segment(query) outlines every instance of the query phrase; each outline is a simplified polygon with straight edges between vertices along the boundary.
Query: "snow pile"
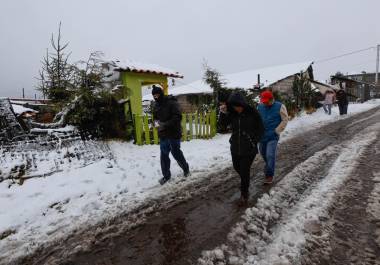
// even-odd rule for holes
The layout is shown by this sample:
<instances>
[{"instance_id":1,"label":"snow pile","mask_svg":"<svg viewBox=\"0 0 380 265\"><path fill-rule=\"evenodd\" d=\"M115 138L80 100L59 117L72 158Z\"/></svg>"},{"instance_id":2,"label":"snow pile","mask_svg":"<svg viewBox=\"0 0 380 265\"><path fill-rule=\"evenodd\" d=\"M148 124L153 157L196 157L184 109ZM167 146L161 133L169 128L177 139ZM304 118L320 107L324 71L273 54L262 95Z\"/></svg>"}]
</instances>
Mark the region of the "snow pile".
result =
<instances>
[{"instance_id":1,"label":"snow pile","mask_svg":"<svg viewBox=\"0 0 380 265\"><path fill-rule=\"evenodd\" d=\"M372 217L377 225L377 228L375 232L376 234L376 239L375 239L378 246L380 247L380 163L378 160L377 164L377 168L373 168L373 173L374 177L373 180L374 184L374 188L370 194L368 206L366 210ZM375 157L379 157L380 153L379 144L377 144L375 154L372 155Z\"/></svg>"},{"instance_id":2,"label":"snow pile","mask_svg":"<svg viewBox=\"0 0 380 265\"><path fill-rule=\"evenodd\" d=\"M321 219L328 218L328 207L335 194L355 167L356 160L360 157L365 148L376 140L376 132L367 132L357 136L343 146L334 146L317 153L298 166L267 194L260 199L255 207L248 209L243 217L244 221L236 225L228 236L228 242L215 250L205 252L198 263L204 265L220 264L253 265L288 264L298 264L298 258L305 243L306 233L318 233ZM310 175L314 167L333 153L340 153L328 173L314 188L312 184L301 198L297 198L300 194L299 189L300 185L309 186L314 176ZM272 223L277 223L278 225L271 228ZM372 129L379 130L378 125Z\"/></svg>"},{"instance_id":3,"label":"snow pile","mask_svg":"<svg viewBox=\"0 0 380 265\"><path fill-rule=\"evenodd\" d=\"M14 104L12 104L12 107L15 113L15 114L19 115L24 113L27 112L31 112L38 113L38 111L28 108L18 105Z\"/></svg>"},{"instance_id":4,"label":"snow pile","mask_svg":"<svg viewBox=\"0 0 380 265\"><path fill-rule=\"evenodd\" d=\"M76 127L71 125L66 125L65 127L53 129L49 129L33 128L29 131L32 133L38 134L39 133L45 133L50 135L55 134L59 135L62 134L69 134L67 133L74 134L78 132L78 131Z\"/></svg>"}]
</instances>

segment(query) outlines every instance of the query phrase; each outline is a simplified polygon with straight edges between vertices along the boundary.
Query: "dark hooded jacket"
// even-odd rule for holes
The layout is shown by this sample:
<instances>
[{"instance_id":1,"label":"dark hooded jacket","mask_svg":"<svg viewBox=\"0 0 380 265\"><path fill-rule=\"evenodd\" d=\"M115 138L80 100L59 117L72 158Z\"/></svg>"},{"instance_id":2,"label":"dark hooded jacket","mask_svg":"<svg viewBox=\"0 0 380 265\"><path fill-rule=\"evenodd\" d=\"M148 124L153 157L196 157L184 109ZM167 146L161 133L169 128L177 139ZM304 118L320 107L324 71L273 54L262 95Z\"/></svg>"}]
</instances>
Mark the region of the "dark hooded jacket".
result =
<instances>
[{"instance_id":1,"label":"dark hooded jacket","mask_svg":"<svg viewBox=\"0 0 380 265\"><path fill-rule=\"evenodd\" d=\"M347 95L348 96L346 92L342 89L338 90L336 94L336 98L338 102L338 105L348 105L348 99Z\"/></svg>"},{"instance_id":2,"label":"dark hooded jacket","mask_svg":"<svg viewBox=\"0 0 380 265\"><path fill-rule=\"evenodd\" d=\"M154 120L158 120L160 124L158 130L158 134L160 138L176 139L180 139L182 135L181 132L181 119L182 117L179 105L175 97L171 96L166 96L162 95L161 94L162 98L159 102L155 102L153 113Z\"/></svg>"},{"instance_id":3,"label":"dark hooded jacket","mask_svg":"<svg viewBox=\"0 0 380 265\"><path fill-rule=\"evenodd\" d=\"M246 156L249 155L256 155L258 151L257 148L257 144L260 140L264 132L264 128L262 120L257 110L248 105L245 100L243 96L239 93L234 93L229 97L228 104L228 114L220 113L219 119L219 123L223 126L231 125L232 129L232 134L230 138L231 149L231 153L234 155ZM240 114L233 110L233 106L241 106L245 109Z\"/></svg>"}]
</instances>

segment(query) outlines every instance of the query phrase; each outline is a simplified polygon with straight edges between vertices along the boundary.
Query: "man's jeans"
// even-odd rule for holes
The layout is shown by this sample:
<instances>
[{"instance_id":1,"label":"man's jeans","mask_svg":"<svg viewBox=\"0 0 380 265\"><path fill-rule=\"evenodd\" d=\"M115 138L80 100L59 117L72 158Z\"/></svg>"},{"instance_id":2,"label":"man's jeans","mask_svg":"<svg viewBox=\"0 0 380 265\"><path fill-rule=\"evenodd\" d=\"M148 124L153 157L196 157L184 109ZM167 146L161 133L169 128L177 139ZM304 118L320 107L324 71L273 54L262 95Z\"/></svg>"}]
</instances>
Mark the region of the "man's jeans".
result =
<instances>
[{"instance_id":1,"label":"man's jeans","mask_svg":"<svg viewBox=\"0 0 380 265\"><path fill-rule=\"evenodd\" d=\"M185 173L189 171L189 166L185 159L185 158L182 151L181 152L180 146L181 140L179 139L168 139L164 138L163 140L161 137L160 142L160 146L161 154L160 156L162 173L165 179L170 179L171 175L170 168L170 162L169 153L171 152L173 156L176 160L178 164L182 169Z\"/></svg>"},{"instance_id":2,"label":"man's jeans","mask_svg":"<svg viewBox=\"0 0 380 265\"><path fill-rule=\"evenodd\" d=\"M331 115L332 104L325 104L324 103L323 108L325 112L326 113L330 115Z\"/></svg>"},{"instance_id":3,"label":"man's jeans","mask_svg":"<svg viewBox=\"0 0 380 265\"><path fill-rule=\"evenodd\" d=\"M276 152L277 148L278 140L270 140L272 141L265 142L261 142L259 145L259 149L262 156L265 162L265 164L264 173L266 177L274 177L275 172Z\"/></svg>"}]
</instances>

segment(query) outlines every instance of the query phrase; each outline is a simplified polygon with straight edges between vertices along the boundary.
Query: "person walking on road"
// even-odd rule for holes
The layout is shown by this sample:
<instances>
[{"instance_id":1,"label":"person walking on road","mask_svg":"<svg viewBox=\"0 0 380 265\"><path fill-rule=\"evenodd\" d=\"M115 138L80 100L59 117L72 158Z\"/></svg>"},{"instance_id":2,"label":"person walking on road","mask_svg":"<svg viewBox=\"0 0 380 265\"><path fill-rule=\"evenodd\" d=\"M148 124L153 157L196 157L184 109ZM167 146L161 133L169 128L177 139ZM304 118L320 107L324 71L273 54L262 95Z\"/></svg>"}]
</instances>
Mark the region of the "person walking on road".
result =
<instances>
[{"instance_id":1,"label":"person walking on road","mask_svg":"<svg viewBox=\"0 0 380 265\"><path fill-rule=\"evenodd\" d=\"M331 115L331 112L332 106L335 102L335 93L333 91L327 90L325 94L325 98L323 106L323 108L326 114Z\"/></svg>"},{"instance_id":2,"label":"person walking on road","mask_svg":"<svg viewBox=\"0 0 380 265\"><path fill-rule=\"evenodd\" d=\"M163 176L159 182L162 185L166 183L171 178L169 153L170 151L183 171L186 178L189 174L189 166L180 147L182 133L181 130L181 114L178 102L173 96L165 96L161 87L157 86L153 86L152 92L155 102L154 108L153 110L154 124L158 129L158 135L160 139L160 154L161 168Z\"/></svg>"},{"instance_id":3,"label":"person walking on road","mask_svg":"<svg viewBox=\"0 0 380 265\"><path fill-rule=\"evenodd\" d=\"M261 102L258 106L258 110L262 118L265 129L264 135L261 139L259 145L259 149L265 163L264 174L265 172L265 180L264 184L272 184L275 173L276 154L277 146L281 132L285 130L288 120L288 116L286 107L281 103L275 100L271 91L265 91L261 93Z\"/></svg>"},{"instance_id":4,"label":"person walking on road","mask_svg":"<svg viewBox=\"0 0 380 265\"><path fill-rule=\"evenodd\" d=\"M336 94L336 98L338 102L339 109L340 115L344 115L347 114L348 108L348 96L346 92L343 88L342 88L338 90Z\"/></svg>"},{"instance_id":5,"label":"person walking on road","mask_svg":"<svg viewBox=\"0 0 380 265\"><path fill-rule=\"evenodd\" d=\"M240 184L241 196L239 202L239 206L246 206L248 202L249 196L250 174L251 166L258 152L257 145L264 132L263 124L257 109L250 107L241 93L234 93L229 96L227 103L224 102L220 104L220 112L219 121L220 125L226 127L230 125L232 129L232 134L230 138L230 148L233 166L236 171L239 175L241 179L241 186Z\"/></svg>"}]
</instances>

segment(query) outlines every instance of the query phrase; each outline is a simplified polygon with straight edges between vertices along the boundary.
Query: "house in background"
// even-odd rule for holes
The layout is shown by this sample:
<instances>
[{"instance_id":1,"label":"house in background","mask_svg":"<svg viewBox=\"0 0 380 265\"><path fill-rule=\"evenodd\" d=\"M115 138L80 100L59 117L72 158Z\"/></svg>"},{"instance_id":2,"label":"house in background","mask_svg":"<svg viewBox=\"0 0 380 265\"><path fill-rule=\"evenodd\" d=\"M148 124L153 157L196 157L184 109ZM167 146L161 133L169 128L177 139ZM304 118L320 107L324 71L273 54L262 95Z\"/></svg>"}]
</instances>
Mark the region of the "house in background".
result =
<instances>
[{"instance_id":1,"label":"house in background","mask_svg":"<svg viewBox=\"0 0 380 265\"><path fill-rule=\"evenodd\" d=\"M331 84L339 87L344 88L349 95L349 101L354 102L358 102L356 101L362 102L366 101L370 99L375 95L371 95L371 91L375 91L376 87L374 83L375 82L371 83L366 80L372 80L371 77L372 74L368 75L363 73L364 74L352 75L337 75L331 76ZM373 81L375 80L373 76Z\"/></svg>"},{"instance_id":2,"label":"house in background","mask_svg":"<svg viewBox=\"0 0 380 265\"><path fill-rule=\"evenodd\" d=\"M223 75L222 78L226 83L225 87L232 89L236 88L253 91L259 93L259 89L264 89L270 87L272 91L277 92L286 97L293 97L293 83L296 76L301 74L305 76L310 80L314 80L312 62L304 62L302 63L289 64L244 71L231 74ZM184 112L193 112L197 110L196 98L204 98L198 101L207 101L207 97L211 97L213 92L210 86L202 80L199 80L182 86L174 87L168 93L176 97ZM152 100L152 95L146 95L143 100Z\"/></svg>"}]
</instances>

